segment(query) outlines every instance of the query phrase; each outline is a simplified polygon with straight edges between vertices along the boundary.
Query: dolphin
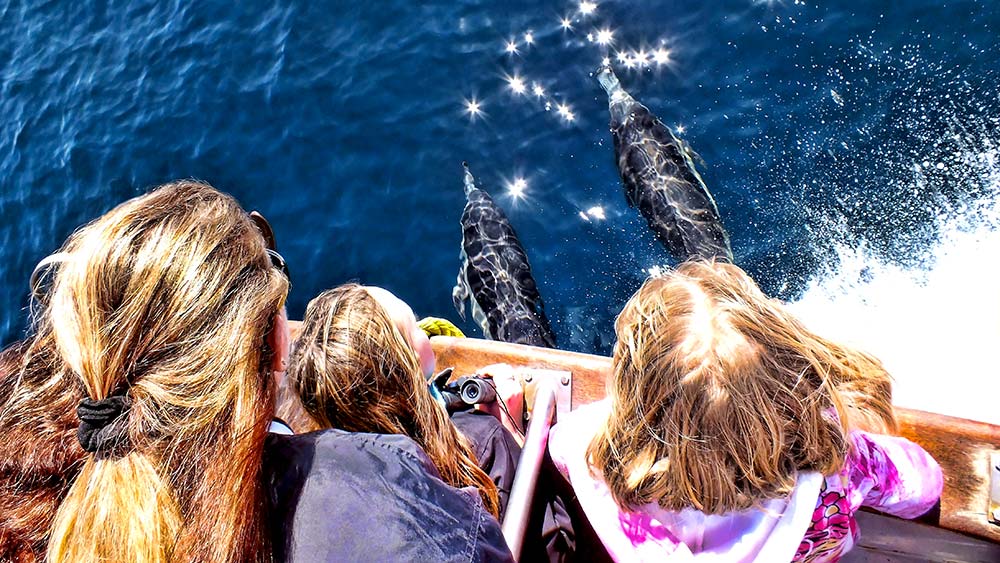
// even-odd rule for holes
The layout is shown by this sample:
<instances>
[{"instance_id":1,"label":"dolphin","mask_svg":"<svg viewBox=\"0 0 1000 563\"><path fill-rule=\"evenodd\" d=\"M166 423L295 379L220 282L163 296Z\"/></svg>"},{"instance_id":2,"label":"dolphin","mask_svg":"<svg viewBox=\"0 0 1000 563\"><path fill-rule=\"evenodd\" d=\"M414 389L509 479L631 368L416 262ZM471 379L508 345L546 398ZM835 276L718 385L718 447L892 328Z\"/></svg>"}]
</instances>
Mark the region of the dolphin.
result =
<instances>
[{"instance_id":1,"label":"dolphin","mask_svg":"<svg viewBox=\"0 0 1000 563\"><path fill-rule=\"evenodd\" d=\"M610 123L617 163L629 206L637 208L657 237L676 260L683 261L695 258L722 260L732 262L732 251L715 202L694 165L692 150L644 106L624 90L611 67L605 64L597 72L597 79L609 96Z\"/></svg>"},{"instance_id":2,"label":"dolphin","mask_svg":"<svg viewBox=\"0 0 1000 563\"><path fill-rule=\"evenodd\" d=\"M555 340L525 252L505 213L497 206L488 193L478 188L467 164L463 163L465 192L467 200L461 219L462 233L461 265L453 292L453 303L462 319L466 318L465 300L470 301L473 319L481 326L486 339L551 348L555 348Z\"/></svg>"}]
</instances>

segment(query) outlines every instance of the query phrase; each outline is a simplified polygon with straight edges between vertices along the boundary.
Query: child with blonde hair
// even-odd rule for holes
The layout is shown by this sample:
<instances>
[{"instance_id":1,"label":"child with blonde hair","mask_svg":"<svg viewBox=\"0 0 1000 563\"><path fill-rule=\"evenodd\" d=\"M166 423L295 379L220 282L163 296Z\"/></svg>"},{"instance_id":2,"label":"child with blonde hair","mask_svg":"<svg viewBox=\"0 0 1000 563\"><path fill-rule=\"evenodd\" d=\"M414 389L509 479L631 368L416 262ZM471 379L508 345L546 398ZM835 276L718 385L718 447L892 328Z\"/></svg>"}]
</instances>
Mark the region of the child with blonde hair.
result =
<instances>
[{"instance_id":1,"label":"child with blonde hair","mask_svg":"<svg viewBox=\"0 0 1000 563\"><path fill-rule=\"evenodd\" d=\"M863 505L903 518L914 518L931 509L941 494L943 480L939 465L918 445L890 434L896 430L889 375L875 358L813 335L780 302L767 298L745 272L733 265L690 261L664 276L648 280L619 314L608 399L576 410L552 429L549 448L554 460L572 484L587 515L611 556L620 561L674 560L836 562L855 542L860 534L854 515Z\"/></svg>"}]
</instances>

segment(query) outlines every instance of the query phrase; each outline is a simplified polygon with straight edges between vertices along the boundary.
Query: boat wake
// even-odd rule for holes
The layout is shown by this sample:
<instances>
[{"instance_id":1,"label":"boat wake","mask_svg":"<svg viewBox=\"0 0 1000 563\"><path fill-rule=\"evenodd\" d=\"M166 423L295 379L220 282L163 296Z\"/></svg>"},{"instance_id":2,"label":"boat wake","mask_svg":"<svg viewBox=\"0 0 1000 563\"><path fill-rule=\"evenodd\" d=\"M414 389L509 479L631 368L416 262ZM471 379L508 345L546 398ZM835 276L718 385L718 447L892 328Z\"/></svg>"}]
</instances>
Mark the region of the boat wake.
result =
<instances>
[{"instance_id":1,"label":"boat wake","mask_svg":"<svg viewBox=\"0 0 1000 563\"><path fill-rule=\"evenodd\" d=\"M894 261L862 244L834 243L834 261L814 275L792 307L802 320L816 332L863 349L879 357L895 379L894 398L897 405L1000 424L1000 411L997 407L994 380L999 368L995 351L1000 349L1000 283L997 276L1000 253L1000 152L987 141L986 148L961 155L965 165L979 177L979 185L989 188L966 202L943 204L935 221L936 235L924 251ZM918 163L914 181L918 185L925 179Z\"/></svg>"}]
</instances>

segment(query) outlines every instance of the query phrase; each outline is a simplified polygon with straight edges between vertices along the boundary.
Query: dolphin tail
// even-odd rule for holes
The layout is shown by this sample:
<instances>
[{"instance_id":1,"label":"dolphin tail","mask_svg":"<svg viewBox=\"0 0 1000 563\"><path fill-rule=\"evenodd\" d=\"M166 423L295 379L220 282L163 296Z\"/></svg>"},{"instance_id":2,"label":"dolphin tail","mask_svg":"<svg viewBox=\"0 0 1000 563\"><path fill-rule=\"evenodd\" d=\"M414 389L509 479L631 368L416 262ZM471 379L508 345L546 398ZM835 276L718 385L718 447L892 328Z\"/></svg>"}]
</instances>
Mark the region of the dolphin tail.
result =
<instances>
[{"instance_id":1,"label":"dolphin tail","mask_svg":"<svg viewBox=\"0 0 1000 563\"><path fill-rule=\"evenodd\" d=\"M464 178L464 189L466 196L470 195L472 191L476 189L475 180L470 170L467 162L463 160Z\"/></svg>"}]
</instances>

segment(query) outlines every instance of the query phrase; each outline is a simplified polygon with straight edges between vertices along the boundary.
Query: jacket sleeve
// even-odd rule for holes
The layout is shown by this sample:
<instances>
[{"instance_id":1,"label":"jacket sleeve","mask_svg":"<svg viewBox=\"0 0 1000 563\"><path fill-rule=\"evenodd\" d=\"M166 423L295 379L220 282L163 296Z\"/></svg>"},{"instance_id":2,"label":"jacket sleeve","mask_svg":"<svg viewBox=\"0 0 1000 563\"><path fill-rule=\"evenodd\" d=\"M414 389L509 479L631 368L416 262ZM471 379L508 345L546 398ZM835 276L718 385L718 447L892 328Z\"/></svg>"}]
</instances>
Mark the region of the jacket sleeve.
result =
<instances>
[{"instance_id":1,"label":"jacket sleeve","mask_svg":"<svg viewBox=\"0 0 1000 563\"><path fill-rule=\"evenodd\" d=\"M927 512L937 503L943 488L943 476L940 466L922 447L904 438L857 431L851 433L851 450L847 460L849 472L856 492L863 495L862 505L902 518L915 518Z\"/></svg>"},{"instance_id":2,"label":"jacket sleeve","mask_svg":"<svg viewBox=\"0 0 1000 563\"><path fill-rule=\"evenodd\" d=\"M474 450L478 464L497 486L500 503L500 513L501 519L505 513L521 450L515 439L506 430L497 419L487 413L476 411L459 411L450 415L453 423L470 442Z\"/></svg>"}]
</instances>

